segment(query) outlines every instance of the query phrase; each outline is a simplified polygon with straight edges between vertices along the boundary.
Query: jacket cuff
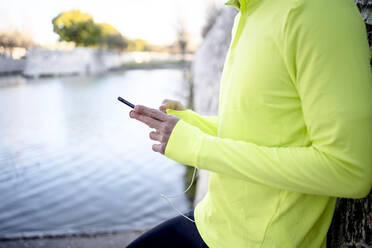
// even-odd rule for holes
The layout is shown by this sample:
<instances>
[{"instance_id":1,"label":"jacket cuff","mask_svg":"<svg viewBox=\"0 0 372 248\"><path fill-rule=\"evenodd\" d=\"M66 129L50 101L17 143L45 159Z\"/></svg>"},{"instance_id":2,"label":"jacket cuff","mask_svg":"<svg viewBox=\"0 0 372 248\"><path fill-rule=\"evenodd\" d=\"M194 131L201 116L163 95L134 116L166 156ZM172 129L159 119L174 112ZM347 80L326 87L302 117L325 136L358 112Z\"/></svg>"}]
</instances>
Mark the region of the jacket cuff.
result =
<instances>
[{"instance_id":1,"label":"jacket cuff","mask_svg":"<svg viewBox=\"0 0 372 248\"><path fill-rule=\"evenodd\" d=\"M166 112L167 114L175 116L187 122L190 122L188 121L191 117L189 116L193 114L193 113L194 112L188 109L182 110L166 109Z\"/></svg>"},{"instance_id":2,"label":"jacket cuff","mask_svg":"<svg viewBox=\"0 0 372 248\"><path fill-rule=\"evenodd\" d=\"M165 151L165 156L182 164L191 166L198 167L198 156L202 141L205 135L196 127L180 119L176 124L173 129L169 138Z\"/></svg>"}]
</instances>

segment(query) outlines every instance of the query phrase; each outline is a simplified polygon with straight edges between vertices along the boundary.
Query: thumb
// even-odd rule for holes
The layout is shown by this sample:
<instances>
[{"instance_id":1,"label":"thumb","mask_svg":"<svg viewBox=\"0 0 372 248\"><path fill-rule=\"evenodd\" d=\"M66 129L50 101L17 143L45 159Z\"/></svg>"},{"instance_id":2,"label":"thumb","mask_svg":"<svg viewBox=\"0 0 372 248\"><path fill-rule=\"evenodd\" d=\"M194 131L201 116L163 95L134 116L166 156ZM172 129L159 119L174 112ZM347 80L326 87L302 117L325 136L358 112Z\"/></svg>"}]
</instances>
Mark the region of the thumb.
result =
<instances>
[{"instance_id":1,"label":"thumb","mask_svg":"<svg viewBox=\"0 0 372 248\"><path fill-rule=\"evenodd\" d=\"M164 104L160 106L159 109L161 111L165 113L166 113L166 104L165 106Z\"/></svg>"}]
</instances>

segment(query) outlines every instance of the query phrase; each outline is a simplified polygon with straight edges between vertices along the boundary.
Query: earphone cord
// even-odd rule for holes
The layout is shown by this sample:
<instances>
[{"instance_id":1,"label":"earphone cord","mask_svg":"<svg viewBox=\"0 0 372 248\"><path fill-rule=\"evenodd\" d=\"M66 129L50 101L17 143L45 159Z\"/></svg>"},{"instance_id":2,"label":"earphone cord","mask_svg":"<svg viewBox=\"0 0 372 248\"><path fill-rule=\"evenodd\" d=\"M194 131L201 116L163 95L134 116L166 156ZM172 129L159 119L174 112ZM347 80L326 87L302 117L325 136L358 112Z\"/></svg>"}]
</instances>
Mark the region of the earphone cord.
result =
<instances>
[{"instance_id":1,"label":"earphone cord","mask_svg":"<svg viewBox=\"0 0 372 248\"><path fill-rule=\"evenodd\" d=\"M184 192L176 195L167 195L161 194L160 196L166 200L167 200L168 204L179 214L190 221L194 223L196 222L190 218L179 211L170 200L170 198L176 198L181 196L188 192L191 188L193 184L196 174L196 172L197 170L195 166L191 182L187 188Z\"/></svg>"}]
</instances>

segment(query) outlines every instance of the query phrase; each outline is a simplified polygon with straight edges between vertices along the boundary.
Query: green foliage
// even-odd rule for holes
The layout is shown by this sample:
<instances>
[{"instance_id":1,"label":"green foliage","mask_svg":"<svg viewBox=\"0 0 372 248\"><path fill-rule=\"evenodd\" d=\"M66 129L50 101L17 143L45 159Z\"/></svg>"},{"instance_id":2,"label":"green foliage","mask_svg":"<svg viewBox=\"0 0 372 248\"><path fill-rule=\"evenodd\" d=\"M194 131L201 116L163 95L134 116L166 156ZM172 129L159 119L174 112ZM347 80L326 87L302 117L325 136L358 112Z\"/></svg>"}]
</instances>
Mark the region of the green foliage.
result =
<instances>
[{"instance_id":1,"label":"green foliage","mask_svg":"<svg viewBox=\"0 0 372 248\"><path fill-rule=\"evenodd\" d=\"M106 23L99 23L97 24L101 29L102 34L103 36L112 35L116 35L121 33L115 28L111 25Z\"/></svg>"},{"instance_id":2,"label":"green foliage","mask_svg":"<svg viewBox=\"0 0 372 248\"><path fill-rule=\"evenodd\" d=\"M112 49L123 50L127 48L128 46L128 41L119 33L115 34L109 34L102 37L100 41L101 46L107 48Z\"/></svg>"},{"instance_id":3,"label":"green foliage","mask_svg":"<svg viewBox=\"0 0 372 248\"><path fill-rule=\"evenodd\" d=\"M54 32L58 34L61 41L70 41L74 42L77 46L98 46L113 49L124 50L128 45L128 41L122 36L118 30L109 24L105 23L95 23L92 16L79 10L70 10L62 13L57 16L52 20Z\"/></svg>"},{"instance_id":4,"label":"green foliage","mask_svg":"<svg viewBox=\"0 0 372 248\"><path fill-rule=\"evenodd\" d=\"M149 45L148 42L142 39L135 39L137 40L130 41L128 46L128 50L131 51L147 51L151 50Z\"/></svg>"},{"instance_id":5,"label":"green foliage","mask_svg":"<svg viewBox=\"0 0 372 248\"><path fill-rule=\"evenodd\" d=\"M148 42L142 39L130 40L123 36L116 28L109 24L105 23L96 23L91 15L80 11L80 10L73 9L62 13L61 13L52 20L53 28L54 32L59 35L60 41L74 42L78 46L100 47L110 49L133 51L163 51L169 48L151 45ZM186 43L182 46L186 48ZM184 31L181 35L184 37Z\"/></svg>"},{"instance_id":6,"label":"green foliage","mask_svg":"<svg viewBox=\"0 0 372 248\"><path fill-rule=\"evenodd\" d=\"M92 16L88 14L82 12L78 10L69 10L71 11L64 12L60 14L52 20L54 32L58 34L61 40L68 41L73 41L78 46L94 46L98 44L101 38L102 32L101 28L95 23Z\"/></svg>"}]
</instances>

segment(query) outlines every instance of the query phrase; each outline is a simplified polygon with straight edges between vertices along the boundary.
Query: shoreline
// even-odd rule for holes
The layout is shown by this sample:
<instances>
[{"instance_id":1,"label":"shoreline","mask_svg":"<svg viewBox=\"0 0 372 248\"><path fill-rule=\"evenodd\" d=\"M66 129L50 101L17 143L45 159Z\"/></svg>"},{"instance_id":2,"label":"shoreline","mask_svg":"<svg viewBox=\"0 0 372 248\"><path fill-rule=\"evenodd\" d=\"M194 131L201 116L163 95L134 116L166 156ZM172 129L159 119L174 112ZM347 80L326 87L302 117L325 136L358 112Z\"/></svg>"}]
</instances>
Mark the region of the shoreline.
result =
<instances>
[{"instance_id":1,"label":"shoreline","mask_svg":"<svg viewBox=\"0 0 372 248\"><path fill-rule=\"evenodd\" d=\"M67 77L74 76L86 76L103 75L112 72L117 72L131 70L142 70L165 69L180 69L187 68L191 67L189 62L185 62L181 63L177 62L175 63L134 63L126 64L120 67L110 69L110 70L104 72L98 73L86 73L56 74L42 74L36 77L28 76L24 75L21 71L18 72L0 73L0 79L2 78L21 77L26 79L41 78Z\"/></svg>"},{"instance_id":2,"label":"shoreline","mask_svg":"<svg viewBox=\"0 0 372 248\"><path fill-rule=\"evenodd\" d=\"M34 247L43 248L52 247L57 248L61 247L78 248L104 248L125 247L132 241L145 232L146 231L131 231L129 232L119 232L103 234L98 234L68 235L64 235L33 237L26 238L8 239L0 239L0 248L19 248Z\"/></svg>"}]
</instances>

